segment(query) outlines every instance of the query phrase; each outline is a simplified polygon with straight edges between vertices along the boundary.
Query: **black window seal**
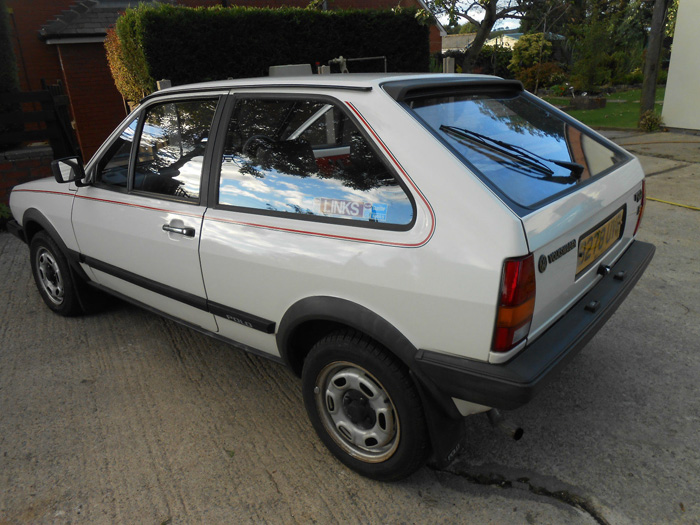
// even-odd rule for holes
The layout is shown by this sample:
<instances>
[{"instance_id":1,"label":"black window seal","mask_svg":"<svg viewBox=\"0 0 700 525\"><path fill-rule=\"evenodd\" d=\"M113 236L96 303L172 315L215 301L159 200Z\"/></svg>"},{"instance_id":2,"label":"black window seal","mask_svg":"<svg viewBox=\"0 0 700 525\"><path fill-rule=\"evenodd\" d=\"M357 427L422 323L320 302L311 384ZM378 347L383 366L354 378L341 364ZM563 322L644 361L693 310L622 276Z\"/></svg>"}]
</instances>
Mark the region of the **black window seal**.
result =
<instances>
[{"instance_id":1,"label":"black window seal","mask_svg":"<svg viewBox=\"0 0 700 525\"><path fill-rule=\"evenodd\" d=\"M217 131L217 142L212 155L211 184L209 189L208 200L210 208L261 216L276 217L293 220L357 227L373 230L388 231L410 231L416 225L418 208L414 197L407 184L383 153L379 151L365 129L343 102L335 98L324 94L304 93L294 93L244 92L232 91L228 97L219 127ZM412 210L412 218L410 222L404 225L383 223L314 215L308 215L222 204L218 202L219 189L222 163L213 163L213 158L222 159L228 127L237 101L243 99L262 99L260 98L287 100L312 100L325 101L332 104L345 114L347 118L351 119L362 136L368 143L372 150L394 177L411 204Z\"/></svg>"}]
</instances>

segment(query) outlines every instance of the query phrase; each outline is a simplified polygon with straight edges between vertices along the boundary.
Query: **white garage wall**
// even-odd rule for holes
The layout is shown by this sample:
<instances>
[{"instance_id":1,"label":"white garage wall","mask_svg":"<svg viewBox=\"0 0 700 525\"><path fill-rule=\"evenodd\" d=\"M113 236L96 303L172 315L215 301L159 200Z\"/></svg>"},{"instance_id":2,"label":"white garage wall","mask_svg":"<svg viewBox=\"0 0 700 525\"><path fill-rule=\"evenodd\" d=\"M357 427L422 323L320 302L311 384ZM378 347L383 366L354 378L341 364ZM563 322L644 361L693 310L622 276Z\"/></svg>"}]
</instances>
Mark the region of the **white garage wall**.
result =
<instances>
[{"instance_id":1,"label":"white garage wall","mask_svg":"<svg viewBox=\"0 0 700 525\"><path fill-rule=\"evenodd\" d=\"M667 127L700 130L700 35L699 31L700 13L700 0L680 0L679 4L669 72L662 116Z\"/></svg>"}]
</instances>

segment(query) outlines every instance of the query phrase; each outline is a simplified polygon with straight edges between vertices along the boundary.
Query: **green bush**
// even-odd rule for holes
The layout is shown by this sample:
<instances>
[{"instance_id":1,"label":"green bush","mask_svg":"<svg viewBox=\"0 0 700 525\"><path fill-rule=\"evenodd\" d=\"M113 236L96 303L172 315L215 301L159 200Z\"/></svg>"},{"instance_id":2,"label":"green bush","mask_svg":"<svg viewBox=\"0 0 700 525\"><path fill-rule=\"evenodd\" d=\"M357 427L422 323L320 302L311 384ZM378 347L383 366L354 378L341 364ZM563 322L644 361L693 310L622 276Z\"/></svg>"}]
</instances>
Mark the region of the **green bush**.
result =
<instances>
[{"instance_id":1,"label":"green bush","mask_svg":"<svg viewBox=\"0 0 700 525\"><path fill-rule=\"evenodd\" d=\"M649 110L642 114L639 121L638 126L639 129L646 132L650 132L657 131L663 127L664 123L661 115L657 113L652 110Z\"/></svg>"},{"instance_id":2,"label":"green bush","mask_svg":"<svg viewBox=\"0 0 700 525\"><path fill-rule=\"evenodd\" d=\"M566 75L562 68L557 64L553 62L546 62L548 63L536 64L531 67L520 70L516 76L517 79L521 81L527 90L533 92L539 88L548 88L557 84L563 84L566 80Z\"/></svg>"},{"instance_id":3,"label":"green bush","mask_svg":"<svg viewBox=\"0 0 700 525\"><path fill-rule=\"evenodd\" d=\"M512 58L512 51L508 48L501 46L484 46L475 60L471 72L477 74L486 74L493 75L505 78L514 78L512 73L509 71L508 66ZM442 64L442 58L447 57L451 57L455 58L457 72L462 72L462 67L465 57L465 51L448 51L444 53L437 53L433 56Z\"/></svg>"},{"instance_id":4,"label":"green bush","mask_svg":"<svg viewBox=\"0 0 700 525\"><path fill-rule=\"evenodd\" d=\"M662 85L666 85L668 76L668 71L663 69L658 70L657 84Z\"/></svg>"},{"instance_id":5,"label":"green bush","mask_svg":"<svg viewBox=\"0 0 700 525\"><path fill-rule=\"evenodd\" d=\"M508 68L517 75L521 71L547 62L552 52L552 45L545 37L544 33L534 33L521 36L513 48L513 52L511 61Z\"/></svg>"},{"instance_id":6,"label":"green bush","mask_svg":"<svg viewBox=\"0 0 700 525\"><path fill-rule=\"evenodd\" d=\"M115 25L122 51L115 54L129 75L122 75L120 90L127 100L140 93L148 94L155 89L155 81L166 78L176 85L211 80L265 76L270 65L326 63L335 57L358 58L386 55L389 71L429 71L429 52L428 27L420 24L412 10L389 11L373 10L321 11L293 8L272 9L237 7L189 8L164 4L143 4L134 9L128 9ZM350 72L383 71L383 60L363 62L349 62Z\"/></svg>"}]
</instances>

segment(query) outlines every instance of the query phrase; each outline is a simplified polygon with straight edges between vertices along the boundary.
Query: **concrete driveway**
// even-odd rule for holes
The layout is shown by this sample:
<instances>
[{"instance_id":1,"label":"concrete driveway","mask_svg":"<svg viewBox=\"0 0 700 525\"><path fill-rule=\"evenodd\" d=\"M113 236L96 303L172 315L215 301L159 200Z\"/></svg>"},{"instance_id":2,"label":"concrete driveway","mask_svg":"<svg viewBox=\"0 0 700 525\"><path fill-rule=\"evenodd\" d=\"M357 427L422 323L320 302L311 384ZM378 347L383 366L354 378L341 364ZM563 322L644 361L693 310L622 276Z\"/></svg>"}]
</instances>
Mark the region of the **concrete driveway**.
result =
<instances>
[{"instance_id":1,"label":"concrete driveway","mask_svg":"<svg viewBox=\"0 0 700 525\"><path fill-rule=\"evenodd\" d=\"M299 381L283 367L237 350L137 308L116 301L106 312L68 320L51 314L36 292L28 264L28 248L8 234L0 234L0 522L9 523L427 523L700 523L700 398L697 385L700 369L700 212L652 200L648 203L640 237L657 245L656 257L638 285L603 330L531 404L507 415L525 427L525 437L518 443L491 429L483 415L466 419L465 451L444 472L425 468L403 483L383 484L361 478L340 465L320 444L304 414ZM670 202L700 207L700 144L676 146L689 152L674 158L655 136L620 135L618 142L645 142L642 160L648 174L648 196ZM700 138L681 135L679 139L700 142Z\"/></svg>"}]
</instances>

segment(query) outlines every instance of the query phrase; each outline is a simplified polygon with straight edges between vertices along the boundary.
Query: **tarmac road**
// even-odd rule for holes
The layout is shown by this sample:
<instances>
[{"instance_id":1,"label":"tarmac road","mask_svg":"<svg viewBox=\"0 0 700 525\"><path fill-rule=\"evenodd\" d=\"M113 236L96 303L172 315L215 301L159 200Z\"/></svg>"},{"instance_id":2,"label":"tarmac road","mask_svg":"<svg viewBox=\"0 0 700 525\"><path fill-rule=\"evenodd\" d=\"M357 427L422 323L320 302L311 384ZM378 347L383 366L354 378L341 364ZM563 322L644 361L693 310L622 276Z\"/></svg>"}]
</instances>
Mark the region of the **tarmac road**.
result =
<instances>
[{"instance_id":1,"label":"tarmac road","mask_svg":"<svg viewBox=\"0 0 700 525\"><path fill-rule=\"evenodd\" d=\"M425 468L404 482L384 484L361 478L338 463L318 441L304 414L299 381L282 366L244 353L144 311L117 301L105 312L71 320L52 315L36 292L28 264L28 248L6 233L0 237L0 523L331 523L700 523L700 398L697 386L700 369L700 212L651 200L647 206L640 237L657 245L656 257L639 284L601 332L532 403L506 415L524 425L525 437L518 443L491 429L483 415L467 419L465 449L444 472ZM651 145L658 137L620 135L615 140L645 142L642 161L648 174L648 196L700 207L700 162L691 144Z\"/></svg>"}]
</instances>

